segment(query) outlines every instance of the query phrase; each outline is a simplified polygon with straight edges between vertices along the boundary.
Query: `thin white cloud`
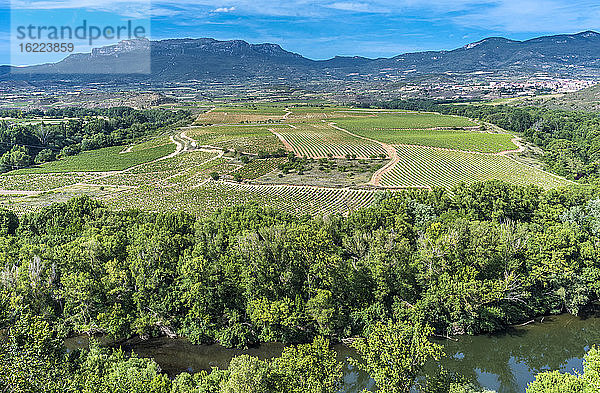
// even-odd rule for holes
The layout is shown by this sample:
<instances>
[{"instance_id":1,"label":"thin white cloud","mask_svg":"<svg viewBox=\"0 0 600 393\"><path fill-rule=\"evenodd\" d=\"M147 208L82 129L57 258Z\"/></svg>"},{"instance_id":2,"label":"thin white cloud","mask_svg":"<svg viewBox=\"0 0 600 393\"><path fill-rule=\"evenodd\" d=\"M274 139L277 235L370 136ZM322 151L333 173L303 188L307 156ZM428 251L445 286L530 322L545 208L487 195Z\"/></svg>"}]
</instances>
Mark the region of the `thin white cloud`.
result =
<instances>
[{"instance_id":1,"label":"thin white cloud","mask_svg":"<svg viewBox=\"0 0 600 393\"><path fill-rule=\"evenodd\" d=\"M227 13L232 12L236 10L236 7L232 7L220 7L212 10L211 12L216 13Z\"/></svg>"},{"instance_id":2,"label":"thin white cloud","mask_svg":"<svg viewBox=\"0 0 600 393\"><path fill-rule=\"evenodd\" d=\"M138 19L150 18L153 14L153 10L151 0L108 0L104 1L98 0L61 0L57 1L41 0L11 0L10 7L13 12L21 10L74 10L85 9L89 11L98 11L116 14L121 16ZM157 9L159 15L172 15L172 13L167 14L169 9Z\"/></svg>"},{"instance_id":3,"label":"thin white cloud","mask_svg":"<svg viewBox=\"0 0 600 393\"><path fill-rule=\"evenodd\" d=\"M133 0L129 1L123 0L109 0L105 1L97 0L60 0L56 1L44 0L11 0L10 5L12 9L38 9L42 10L47 9L77 9L81 8L98 9L111 9L116 12L118 12L120 7L127 4L136 5L148 5L152 2L148 0Z\"/></svg>"},{"instance_id":4,"label":"thin white cloud","mask_svg":"<svg viewBox=\"0 0 600 393\"><path fill-rule=\"evenodd\" d=\"M554 0L544 0L543 4L536 0L501 0L495 6L473 11L462 15L453 17L452 20L456 23L466 27L473 27L510 32L573 32L600 28L600 4L596 0L592 1L584 0L570 2Z\"/></svg>"},{"instance_id":5,"label":"thin white cloud","mask_svg":"<svg viewBox=\"0 0 600 393\"><path fill-rule=\"evenodd\" d=\"M238 10L250 15L277 16L314 16L318 11L326 8L317 0L290 0L282 2L274 2L270 0L235 0L227 7L222 6L222 1L208 0L123 0L11 0L11 9L74 9L84 8L94 10L109 10L116 13L120 13L125 5L129 4L133 7L152 3L152 9L184 9L190 11L200 11L205 15L209 14L211 10L229 11Z\"/></svg>"},{"instance_id":6,"label":"thin white cloud","mask_svg":"<svg viewBox=\"0 0 600 393\"><path fill-rule=\"evenodd\" d=\"M368 13L382 13L399 18L418 19L425 21L448 21L462 27L511 33L538 32L571 32L588 29L600 29L600 3L596 0L401 0L289 0L277 2L270 0L232 0L227 6L223 6L223 0L153 0L151 7L147 7L151 0L11 0L11 7L15 9L45 9L84 8L118 13L125 16L142 16L175 17L179 19L196 20L206 18L212 13L234 12L245 15L261 17L332 18L339 12Z\"/></svg>"},{"instance_id":7,"label":"thin white cloud","mask_svg":"<svg viewBox=\"0 0 600 393\"><path fill-rule=\"evenodd\" d=\"M355 12L362 13L382 13L391 11L390 9L364 2L336 2L329 4L325 5L325 7L338 10Z\"/></svg>"}]
</instances>

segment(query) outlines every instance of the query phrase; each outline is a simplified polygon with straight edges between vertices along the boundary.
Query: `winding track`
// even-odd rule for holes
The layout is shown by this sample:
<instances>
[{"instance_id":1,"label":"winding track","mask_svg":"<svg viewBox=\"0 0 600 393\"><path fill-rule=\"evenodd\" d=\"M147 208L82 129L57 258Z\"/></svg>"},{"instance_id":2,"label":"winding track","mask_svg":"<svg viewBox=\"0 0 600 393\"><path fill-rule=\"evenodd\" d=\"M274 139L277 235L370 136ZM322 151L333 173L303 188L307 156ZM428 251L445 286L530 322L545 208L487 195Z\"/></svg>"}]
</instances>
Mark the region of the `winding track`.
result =
<instances>
[{"instance_id":1,"label":"winding track","mask_svg":"<svg viewBox=\"0 0 600 393\"><path fill-rule=\"evenodd\" d=\"M386 151L391 159L386 165L377 171L376 171L368 184L375 186L380 186L381 179L385 173L389 171L400 161L400 157L398 155L394 146L422 147L446 151L462 152L475 154L499 156L508 156L514 153L521 153L525 151L525 148L520 137L513 135L511 142L519 148L515 149L492 153L488 153L455 149L427 146L403 144L390 145L377 140L361 136L353 133L336 125L335 123L329 123L330 126L336 129L344 132L348 134L362 139L380 144Z\"/></svg>"},{"instance_id":2,"label":"winding track","mask_svg":"<svg viewBox=\"0 0 600 393\"><path fill-rule=\"evenodd\" d=\"M500 155L507 155L515 153L521 153L525 151L525 146L522 142L522 138L516 136L510 141L518 147L518 149L510 150L499 152L493 154Z\"/></svg>"},{"instance_id":3,"label":"winding track","mask_svg":"<svg viewBox=\"0 0 600 393\"><path fill-rule=\"evenodd\" d=\"M197 150L220 153L220 156L213 157L208 161L218 158L223 155L223 151L204 149L196 149L194 145L195 141L187 136L183 130L181 133L170 136L171 142L177 146L174 152L151 161L146 162L118 171L102 172L94 181L118 174L125 173L141 166L150 164L174 157L185 152ZM65 186L59 187L46 191L32 191L10 190L0 190L0 195L16 195L31 196L38 195L44 192L55 192L67 188L82 186L102 186L107 187L107 185L98 185L88 182L79 182ZM135 145L131 145L119 153L122 154L130 152ZM134 188L136 187L123 186L119 186L119 188Z\"/></svg>"},{"instance_id":4,"label":"winding track","mask_svg":"<svg viewBox=\"0 0 600 393\"><path fill-rule=\"evenodd\" d=\"M352 136L381 145L386 151L388 155L391 159L387 164L374 173L368 185L379 186L383 175L399 162L400 158L397 153L396 149L391 145L384 143L380 141L369 138L355 134L349 131L338 126L334 123L328 123L333 128L346 133Z\"/></svg>"},{"instance_id":5,"label":"winding track","mask_svg":"<svg viewBox=\"0 0 600 393\"><path fill-rule=\"evenodd\" d=\"M170 136L170 141L177 146L174 152L149 162L144 163L119 171L115 171L103 173L95 180L121 173L125 173L137 167L168 159L189 151L202 151L218 154L205 162L208 162L223 157L224 153L223 149L212 146L196 146L197 142L186 134L186 129L197 127L192 126L190 127L181 127L178 133ZM379 144L386 152L391 160L373 174L368 184L377 187L381 187L381 181L384 175L391 170L400 162L400 158L394 146L380 141L359 135L338 126L331 121L328 125L335 129L357 138L374 143ZM511 142L517 146L517 149L503 151L492 153L486 153L471 151L424 146L418 146L441 150L473 153L486 155L507 156L514 153L523 153L526 149L521 138L513 135ZM16 195L31 196L41 193L37 191L26 191L0 190L0 195L8 195L12 194ZM269 129L283 144L287 150L294 152L294 150L290 143L280 134L273 129ZM95 184L80 182L66 187L81 186L95 186ZM129 153L135 145L131 145L119 153ZM286 112L282 119L287 119L292 113L287 107ZM265 126L263 125L236 125L239 126ZM65 187L59 187L50 191L57 191ZM213 107L204 114L209 113L217 107ZM291 124L286 124L292 128L297 128ZM412 146L399 144L395 146Z\"/></svg>"}]
</instances>

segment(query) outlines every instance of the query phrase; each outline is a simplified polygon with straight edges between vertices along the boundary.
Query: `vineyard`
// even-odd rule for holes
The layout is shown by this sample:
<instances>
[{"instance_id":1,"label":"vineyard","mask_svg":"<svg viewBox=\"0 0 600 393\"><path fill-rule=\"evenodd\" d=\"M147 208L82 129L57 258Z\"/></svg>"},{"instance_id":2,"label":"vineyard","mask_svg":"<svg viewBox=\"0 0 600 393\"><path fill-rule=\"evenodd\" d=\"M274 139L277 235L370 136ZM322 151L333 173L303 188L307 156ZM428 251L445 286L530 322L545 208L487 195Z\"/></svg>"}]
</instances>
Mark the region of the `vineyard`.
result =
<instances>
[{"instance_id":1,"label":"vineyard","mask_svg":"<svg viewBox=\"0 0 600 393\"><path fill-rule=\"evenodd\" d=\"M277 137L270 132L268 127L260 126L211 126L207 127L196 127L187 129L185 133L188 137L196 141L197 146L204 145L254 154L260 151L274 151L284 147Z\"/></svg>"},{"instance_id":2,"label":"vineyard","mask_svg":"<svg viewBox=\"0 0 600 393\"><path fill-rule=\"evenodd\" d=\"M379 114L375 117L368 117L349 119L339 119L335 121L337 125L357 135L394 145L413 145L437 147L449 149L487 153L493 153L514 150L518 147L512 142L513 136L507 133L493 133L479 130L470 120L458 117L433 114L421 114L407 113L399 115Z\"/></svg>"},{"instance_id":3,"label":"vineyard","mask_svg":"<svg viewBox=\"0 0 600 393\"><path fill-rule=\"evenodd\" d=\"M34 211L46 206L59 202L66 202L72 198L84 195L89 195L99 200L104 200L115 196L130 189L130 186L110 186L82 184L73 184L60 189L34 194L36 195L22 195L11 197L0 197L0 206L14 211L19 214ZM138 205L137 208L143 208Z\"/></svg>"},{"instance_id":4,"label":"vineyard","mask_svg":"<svg viewBox=\"0 0 600 393\"><path fill-rule=\"evenodd\" d=\"M320 214L346 213L368 205L372 202L376 192L367 190L324 188L282 185L260 186L219 182L210 182L203 190L208 191L207 206L233 206L250 201L255 202L297 214L309 214L313 215Z\"/></svg>"},{"instance_id":5,"label":"vineyard","mask_svg":"<svg viewBox=\"0 0 600 393\"><path fill-rule=\"evenodd\" d=\"M249 203L254 203L279 209L294 214L326 215L336 213L345 214L350 211L369 205L379 191L282 185L257 185L209 180L202 185L190 189L178 188L176 190L143 188L135 192L136 197L130 192L120 194L107 202L118 209L143 205L146 210L165 211L182 209L201 215L207 215L219 208Z\"/></svg>"},{"instance_id":6,"label":"vineyard","mask_svg":"<svg viewBox=\"0 0 600 393\"><path fill-rule=\"evenodd\" d=\"M93 173L48 173L46 174L38 174L34 176L26 174L15 175L11 174L6 174L0 175L0 190L39 191L46 191L82 182L88 182L93 181L100 175Z\"/></svg>"},{"instance_id":7,"label":"vineyard","mask_svg":"<svg viewBox=\"0 0 600 393\"><path fill-rule=\"evenodd\" d=\"M140 186L148 184L160 184L173 177L183 174L189 174L194 173L209 160L217 157L216 153L210 153L198 151L177 155L167 159L148 163L138 166L127 171L110 174L95 182L96 184L115 185L129 185ZM220 163L213 159L212 166Z\"/></svg>"},{"instance_id":8,"label":"vineyard","mask_svg":"<svg viewBox=\"0 0 600 393\"><path fill-rule=\"evenodd\" d=\"M179 186L187 188L196 186L206 181L210 178L210 174L213 173L223 174L232 172L239 167L232 165L228 159L223 158L219 158L214 160L210 160L195 166L186 171L180 173L174 176L167 178L166 184L170 187L175 187Z\"/></svg>"},{"instance_id":9,"label":"vineyard","mask_svg":"<svg viewBox=\"0 0 600 393\"><path fill-rule=\"evenodd\" d=\"M433 148L410 146L398 146L396 150L400 161L388 172L382 177L381 185L387 187L422 187L426 188L437 187L451 188L462 182L469 183L492 179L496 179L519 185L536 185L547 189L569 185L568 181L559 177L533 168L507 157L478 154L465 152L447 151Z\"/></svg>"},{"instance_id":10,"label":"vineyard","mask_svg":"<svg viewBox=\"0 0 600 393\"><path fill-rule=\"evenodd\" d=\"M301 107L299 108L290 108L290 112L287 117L288 121L294 123L299 122L301 123L306 122L317 121L327 119L333 119L343 117L348 117L351 115L348 113L344 113L344 108L338 107Z\"/></svg>"},{"instance_id":11,"label":"vineyard","mask_svg":"<svg viewBox=\"0 0 600 393\"><path fill-rule=\"evenodd\" d=\"M153 138L145 142L135 144L127 149L125 150L139 151L151 148L169 145L173 144L168 135L164 135L164 136Z\"/></svg>"},{"instance_id":12,"label":"vineyard","mask_svg":"<svg viewBox=\"0 0 600 393\"><path fill-rule=\"evenodd\" d=\"M365 130L353 131L358 134L367 137L376 139L385 143L399 145L397 144L427 146L468 151L473 151L487 153L492 153L516 149L518 147L510 140L514 137L508 134L451 130L389 130Z\"/></svg>"},{"instance_id":13,"label":"vineyard","mask_svg":"<svg viewBox=\"0 0 600 393\"><path fill-rule=\"evenodd\" d=\"M262 108L258 109L229 107L231 108L218 108L200 115L196 120L196 124L233 124L250 123L273 122L282 120L286 112L286 111L280 108Z\"/></svg>"},{"instance_id":14,"label":"vineyard","mask_svg":"<svg viewBox=\"0 0 600 393\"><path fill-rule=\"evenodd\" d=\"M258 159L253 160L235 172L242 178L251 180L256 179L269 173L277 169L278 165L286 161L286 158L280 157L276 158Z\"/></svg>"},{"instance_id":15,"label":"vineyard","mask_svg":"<svg viewBox=\"0 0 600 393\"><path fill-rule=\"evenodd\" d=\"M117 171L122 170L160 158L169 154L175 150L173 144L169 144L123 153L123 146L108 147L96 150L83 152L74 156L67 157L35 167L22 169L10 172L12 174L32 174L49 173L72 172L100 172Z\"/></svg>"},{"instance_id":16,"label":"vineyard","mask_svg":"<svg viewBox=\"0 0 600 393\"><path fill-rule=\"evenodd\" d=\"M494 179L521 185L531 184L549 188L570 185L567 180L521 163L500 153L517 149L513 136L496 127L491 133L466 118L428 113L397 111L380 111L329 106L290 106L261 104L212 108L197 119L202 126L183 127L168 135L162 134L130 146L119 146L84 152L48 163L0 175L0 204L19 212L26 211L84 194L97 198L118 209L135 208L152 211L184 210L205 216L218 208L252 202L281 209L294 214L344 214L368 205L386 188L451 188L459 184Z\"/></svg>"},{"instance_id":17,"label":"vineyard","mask_svg":"<svg viewBox=\"0 0 600 393\"><path fill-rule=\"evenodd\" d=\"M399 113L366 112L363 117L358 117L340 120L339 125L352 131L359 130L396 129L420 129L477 127L477 124L463 117L444 115L433 113L403 112Z\"/></svg>"},{"instance_id":18,"label":"vineyard","mask_svg":"<svg viewBox=\"0 0 600 393\"><path fill-rule=\"evenodd\" d=\"M348 155L354 155L359 158L367 158L383 156L387 157L386 151L380 144L362 139L331 127L322 123L299 126L293 128L277 129L274 131L284 139L292 148L296 155L312 158L318 158L333 157L342 158Z\"/></svg>"}]
</instances>

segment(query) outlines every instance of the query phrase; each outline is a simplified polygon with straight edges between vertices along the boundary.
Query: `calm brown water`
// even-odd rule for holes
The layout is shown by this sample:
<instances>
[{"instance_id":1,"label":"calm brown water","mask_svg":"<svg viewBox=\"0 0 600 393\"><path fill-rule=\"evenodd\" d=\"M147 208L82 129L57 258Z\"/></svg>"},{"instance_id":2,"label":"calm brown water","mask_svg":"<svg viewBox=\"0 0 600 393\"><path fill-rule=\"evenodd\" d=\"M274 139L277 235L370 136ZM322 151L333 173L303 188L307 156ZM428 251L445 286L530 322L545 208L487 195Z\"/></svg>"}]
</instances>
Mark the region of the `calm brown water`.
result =
<instances>
[{"instance_id":1,"label":"calm brown water","mask_svg":"<svg viewBox=\"0 0 600 393\"><path fill-rule=\"evenodd\" d=\"M565 372L582 371L582 360L586 351L595 344L600 345L600 315L586 319L566 315L546 317L543 322L511 329L501 334L459 337L457 341L439 341L448 357L441 362L447 370L459 372L488 389L495 390L499 393L523 393L536 374L548 370L560 370ZM153 357L170 376L184 371L193 372L209 370L213 367L225 368L233 357L244 354L266 359L279 356L283 348L282 344L264 344L259 347L246 350L227 349L216 345L194 345L183 339L158 338L145 341L139 340L131 340L124 345L124 349L130 349L142 357ZM365 388L374 390L374 383L366 374L345 365L345 384L343 392L356 393ZM85 347L88 341L86 337L77 337L66 340L65 345L70 349ZM339 359L343 361L348 357L357 355L350 349L340 344L335 347Z\"/></svg>"}]
</instances>

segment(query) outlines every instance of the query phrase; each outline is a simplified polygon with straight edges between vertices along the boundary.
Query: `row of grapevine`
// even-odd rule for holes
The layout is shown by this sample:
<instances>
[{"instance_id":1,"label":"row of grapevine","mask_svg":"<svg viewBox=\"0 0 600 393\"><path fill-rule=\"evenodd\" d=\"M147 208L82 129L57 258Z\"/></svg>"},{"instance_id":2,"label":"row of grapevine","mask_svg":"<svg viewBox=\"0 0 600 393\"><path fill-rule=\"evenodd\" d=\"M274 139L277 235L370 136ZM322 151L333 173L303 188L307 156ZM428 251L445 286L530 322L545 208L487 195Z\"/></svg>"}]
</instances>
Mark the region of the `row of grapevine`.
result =
<instances>
[{"instance_id":1,"label":"row of grapevine","mask_svg":"<svg viewBox=\"0 0 600 393\"><path fill-rule=\"evenodd\" d=\"M23 174L19 175L7 174L0 175L0 190L37 191L46 191L82 182L92 182L101 175L97 173L46 173L33 175Z\"/></svg>"},{"instance_id":2,"label":"row of grapevine","mask_svg":"<svg viewBox=\"0 0 600 393\"><path fill-rule=\"evenodd\" d=\"M302 186L280 185L252 185L240 183L218 182L210 181L204 186L216 197L203 202L215 207L232 206L251 201L257 202L296 214L326 215L334 213L342 214L362 208L371 204L376 192L368 190L325 188Z\"/></svg>"},{"instance_id":3,"label":"row of grapevine","mask_svg":"<svg viewBox=\"0 0 600 393\"><path fill-rule=\"evenodd\" d=\"M220 208L254 202L264 206L272 207L295 214L327 215L335 213L345 214L369 205L372 203L377 191L352 189L323 188L304 186L278 185L252 185L248 184L209 180L200 185L193 187L186 187L180 184L170 188L146 186L116 195L108 201L111 206L122 209L136 206L141 207L145 210L158 211L174 211L180 209L201 215L206 215Z\"/></svg>"},{"instance_id":4,"label":"row of grapevine","mask_svg":"<svg viewBox=\"0 0 600 393\"><path fill-rule=\"evenodd\" d=\"M255 154L261 151L272 152L284 147L276 136L271 133L267 127L257 126L209 126L205 127L190 128L186 131L186 135L195 140L198 146L206 145L231 150Z\"/></svg>"},{"instance_id":5,"label":"row of grapevine","mask_svg":"<svg viewBox=\"0 0 600 393\"><path fill-rule=\"evenodd\" d=\"M477 125L470 120L463 117L422 112L413 112L411 113L378 113L375 115L371 114L367 117L356 117L339 121L341 127L352 130L401 129L420 129L458 127L476 127Z\"/></svg>"},{"instance_id":6,"label":"row of grapevine","mask_svg":"<svg viewBox=\"0 0 600 393\"><path fill-rule=\"evenodd\" d=\"M349 154L354 155L358 158L370 158L373 156L383 155L387 157L386 151L380 144L361 139L330 127L326 128L318 128L314 126L308 126L301 129L291 129L277 130L277 133L289 143L296 154L312 158L324 158L330 155L337 158L344 158Z\"/></svg>"},{"instance_id":7,"label":"row of grapevine","mask_svg":"<svg viewBox=\"0 0 600 393\"><path fill-rule=\"evenodd\" d=\"M185 174L204 166L204 163L216 157L216 153L211 153L198 151L181 154L164 160L148 163L123 172L116 172L95 181L96 184L111 185L125 185L140 186L148 184L159 184L179 174ZM212 160L210 165L215 165L218 163Z\"/></svg>"},{"instance_id":8,"label":"row of grapevine","mask_svg":"<svg viewBox=\"0 0 600 393\"><path fill-rule=\"evenodd\" d=\"M484 155L465 152L447 151L433 148L413 146L397 146L396 150L400 160L391 170L383 175L381 185L387 187L443 187L450 188L464 182L468 183L493 179L503 180L510 183L521 185L533 184L548 189L567 185L568 181L564 179L526 165L504 156Z\"/></svg>"},{"instance_id":9,"label":"row of grapevine","mask_svg":"<svg viewBox=\"0 0 600 393\"><path fill-rule=\"evenodd\" d=\"M252 113L249 111L231 111L233 110L221 111L216 110L211 112L199 115L195 122L198 124L229 124L252 123L260 123L273 122L282 120L285 112L279 109L279 113Z\"/></svg>"},{"instance_id":10,"label":"row of grapevine","mask_svg":"<svg viewBox=\"0 0 600 393\"><path fill-rule=\"evenodd\" d=\"M283 157L276 157L278 158L257 159L253 160L249 163L245 165L240 169L235 171L241 178L246 179L255 179L260 177L276 169L281 163L285 162L287 158Z\"/></svg>"}]
</instances>

